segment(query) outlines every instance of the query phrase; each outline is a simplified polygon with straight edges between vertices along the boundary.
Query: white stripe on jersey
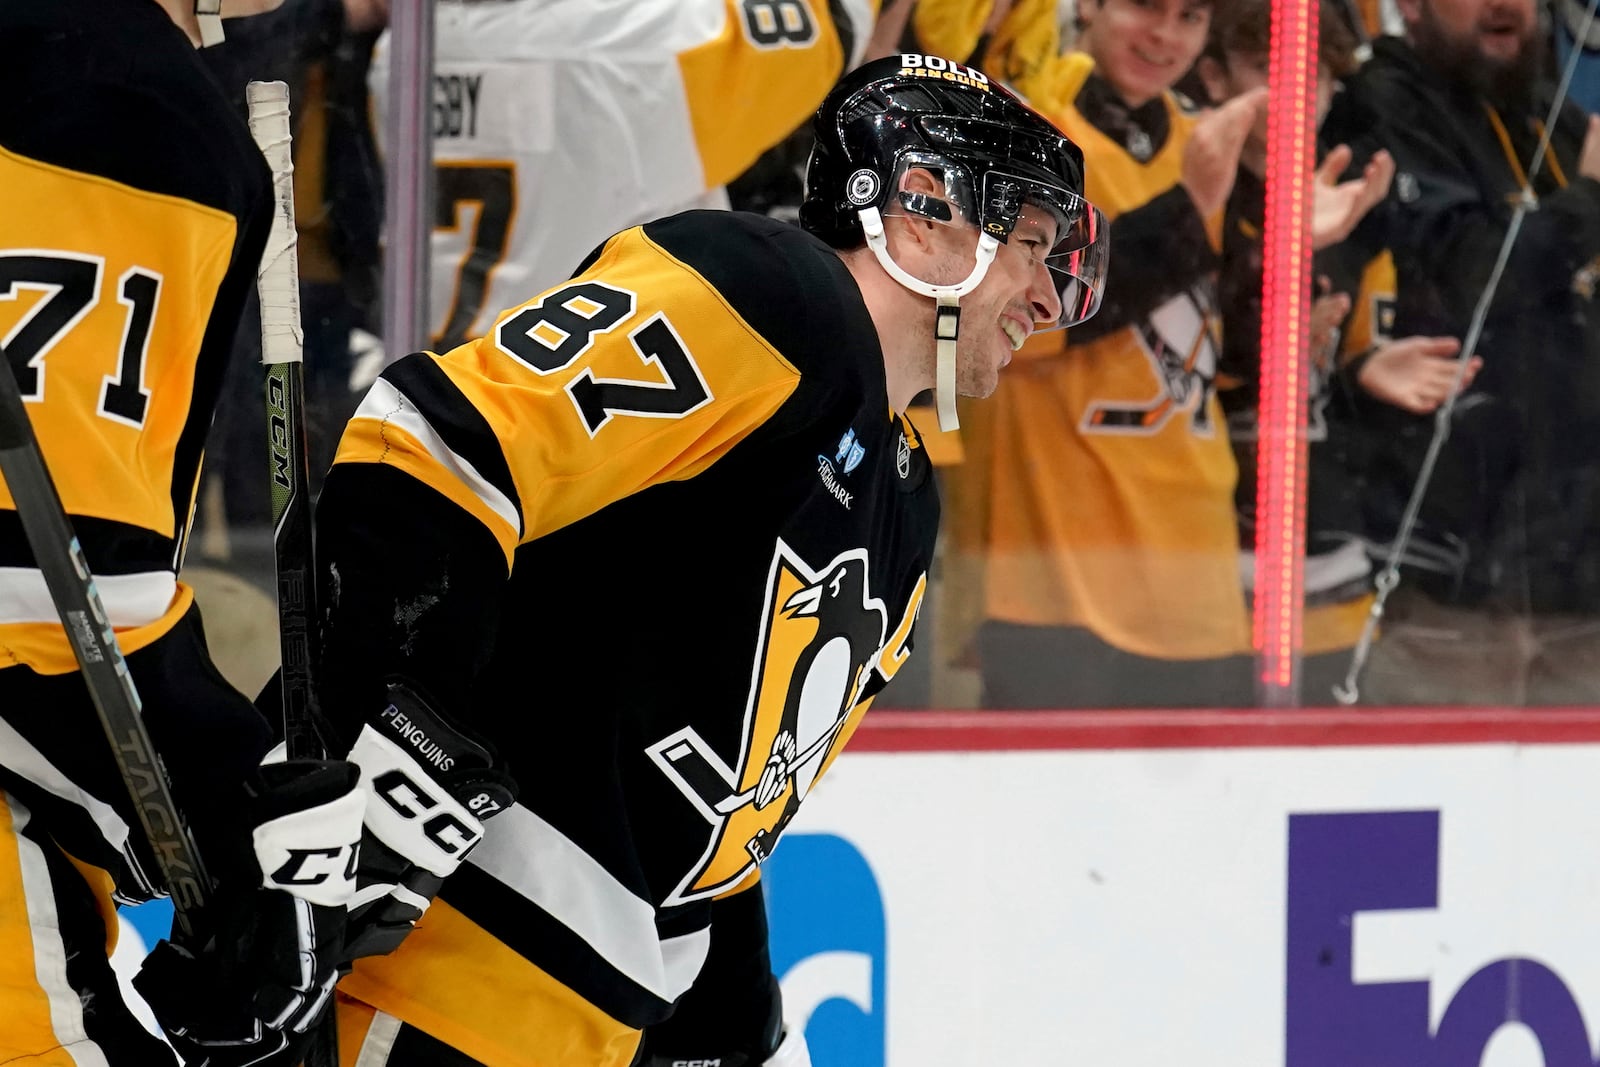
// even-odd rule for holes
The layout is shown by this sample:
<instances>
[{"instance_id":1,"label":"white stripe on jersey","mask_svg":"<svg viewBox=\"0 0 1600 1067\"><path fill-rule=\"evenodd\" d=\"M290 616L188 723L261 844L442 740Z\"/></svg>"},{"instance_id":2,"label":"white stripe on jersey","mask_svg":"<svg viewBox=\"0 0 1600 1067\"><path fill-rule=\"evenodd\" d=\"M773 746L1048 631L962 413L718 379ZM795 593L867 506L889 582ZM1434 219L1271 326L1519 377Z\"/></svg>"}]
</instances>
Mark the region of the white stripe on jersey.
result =
<instances>
[{"instance_id":1,"label":"white stripe on jersey","mask_svg":"<svg viewBox=\"0 0 1600 1067\"><path fill-rule=\"evenodd\" d=\"M710 927L692 933L664 939L660 942L663 956L668 993L668 999L675 999L690 988L703 966L709 950L710 938Z\"/></svg>"},{"instance_id":2,"label":"white stripe on jersey","mask_svg":"<svg viewBox=\"0 0 1600 1067\"><path fill-rule=\"evenodd\" d=\"M399 1019L381 1011L376 1011L359 1051L354 1067L386 1067L389 1057L403 1024Z\"/></svg>"},{"instance_id":3,"label":"white stripe on jersey","mask_svg":"<svg viewBox=\"0 0 1600 1067\"><path fill-rule=\"evenodd\" d=\"M614 968L662 1000L674 1001L689 988L704 962L710 939L708 930L659 941L652 905L629 890L562 832L519 803L493 819L483 841L467 860L569 928Z\"/></svg>"},{"instance_id":4,"label":"white stripe on jersey","mask_svg":"<svg viewBox=\"0 0 1600 1067\"><path fill-rule=\"evenodd\" d=\"M123 819L107 804L84 791L53 764L9 723L0 718L0 764L42 790L84 809L111 848L128 857L129 827ZM137 880L148 883L142 871L130 863ZM103 736L85 740L89 744L105 744Z\"/></svg>"},{"instance_id":5,"label":"white stripe on jersey","mask_svg":"<svg viewBox=\"0 0 1600 1067\"><path fill-rule=\"evenodd\" d=\"M30 811L12 796L0 793L10 810L14 839L17 845L23 896L29 920L29 933L37 980L48 1001L52 1029L62 1048L78 1067L108 1067L106 1056L98 1044L88 1038L85 1026L83 1001L68 979L66 947L60 933L54 891L45 857L37 844L21 834L30 818Z\"/></svg>"},{"instance_id":6,"label":"white stripe on jersey","mask_svg":"<svg viewBox=\"0 0 1600 1067\"><path fill-rule=\"evenodd\" d=\"M170 570L118 575L94 575L93 580L112 625L118 628L132 628L147 625L161 618L172 604L177 594L176 576ZM59 617L42 572L33 568L0 567L0 624L58 623Z\"/></svg>"},{"instance_id":7,"label":"white stripe on jersey","mask_svg":"<svg viewBox=\"0 0 1600 1067\"><path fill-rule=\"evenodd\" d=\"M875 14L871 3L867 0L839 0L837 7L838 15L850 24L851 39L853 43L852 53L848 58L845 70L852 70L863 62L875 24Z\"/></svg>"},{"instance_id":8,"label":"white stripe on jersey","mask_svg":"<svg viewBox=\"0 0 1600 1067\"><path fill-rule=\"evenodd\" d=\"M482 476L469 461L452 451L415 405L389 381L379 377L355 412L354 418L368 418L394 425L413 436L434 459L447 468L489 508L520 534L522 525L520 513L509 498Z\"/></svg>"}]
</instances>

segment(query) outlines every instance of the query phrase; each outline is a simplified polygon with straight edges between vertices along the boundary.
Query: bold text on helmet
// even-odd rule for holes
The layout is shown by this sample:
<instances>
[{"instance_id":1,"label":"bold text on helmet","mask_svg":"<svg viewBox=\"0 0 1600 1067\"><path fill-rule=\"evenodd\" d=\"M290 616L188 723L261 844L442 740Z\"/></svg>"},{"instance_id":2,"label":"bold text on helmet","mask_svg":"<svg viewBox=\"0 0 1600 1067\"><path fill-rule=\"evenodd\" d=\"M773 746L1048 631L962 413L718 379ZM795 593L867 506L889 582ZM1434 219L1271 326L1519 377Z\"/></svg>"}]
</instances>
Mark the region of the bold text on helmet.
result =
<instances>
[{"instance_id":1,"label":"bold text on helmet","mask_svg":"<svg viewBox=\"0 0 1600 1067\"><path fill-rule=\"evenodd\" d=\"M913 53L901 53L901 75L946 80L988 91L989 79L982 72L943 57Z\"/></svg>"}]
</instances>

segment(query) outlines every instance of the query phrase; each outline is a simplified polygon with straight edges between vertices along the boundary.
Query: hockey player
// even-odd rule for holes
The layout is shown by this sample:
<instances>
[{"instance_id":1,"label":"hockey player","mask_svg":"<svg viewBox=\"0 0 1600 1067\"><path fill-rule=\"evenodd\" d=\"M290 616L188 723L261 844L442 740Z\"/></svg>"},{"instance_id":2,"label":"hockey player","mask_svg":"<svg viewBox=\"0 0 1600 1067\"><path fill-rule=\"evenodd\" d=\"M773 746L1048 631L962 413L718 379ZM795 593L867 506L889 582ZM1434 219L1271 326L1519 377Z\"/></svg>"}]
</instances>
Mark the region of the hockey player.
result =
<instances>
[{"instance_id":1,"label":"hockey player","mask_svg":"<svg viewBox=\"0 0 1600 1067\"><path fill-rule=\"evenodd\" d=\"M435 197L429 323L432 346L442 352L486 331L497 312L567 277L594 245L621 228L692 207L728 206L722 188L804 122L839 76L862 60L879 0L613 0L604 4L517 0L490 4L445 0L436 8L434 84ZM389 53L385 36L374 57L372 84L379 112L386 106Z\"/></svg>"},{"instance_id":2,"label":"hockey player","mask_svg":"<svg viewBox=\"0 0 1600 1067\"><path fill-rule=\"evenodd\" d=\"M217 1065L295 1061L302 1033L331 988L344 909L339 898L286 882L273 849L302 849L348 859L361 832L355 769L340 761L281 764L257 771L272 734L249 700L226 685L210 662L192 592L177 579L206 432L241 306L254 279L269 224L270 186L260 152L200 65L193 46L216 35L215 17L197 15L189 0L0 0L0 338L46 460L87 558L143 702L143 717L216 886L199 926L212 940L161 949L142 987L186 1060ZM0 1063L137 1067L177 1063L171 1048L144 1030L125 1004L107 957L118 932L114 901L150 899L158 870L7 490L0 485Z\"/></svg>"},{"instance_id":3,"label":"hockey player","mask_svg":"<svg viewBox=\"0 0 1600 1067\"><path fill-rule=\"evenodd\" d=\"M901 414L919 390L987 396L1015 347L1037 329L1083 320L1097 307L1105 229L1082 195L1081 154L1054 126L982 74L940 57L904 54L869 63L844 79L818 111L801 229L738 212L691 211L617 233L567 282L497 316L488 334L443 355L414 353L387 369L349 426L318 508L325 576L329 708L384 708L384 690L449 733L418 740L436 777L472 733L494 748L521 792L391 955L361 960L340 988L341 1042L365 1064L477 1063L497 1067L618 1067L696 1062L792 1067L808 1062L801 1031L785 1028L768 954L759 868L801 802L909 654L939 517L935 485L917 432ZM414 896L378 902L396 934L428 903ZM408 883L403 864L375 873L365 844L361 889ZM371 727L371 716L343 719L346 738Z\"/></svg>"}]
</instances>

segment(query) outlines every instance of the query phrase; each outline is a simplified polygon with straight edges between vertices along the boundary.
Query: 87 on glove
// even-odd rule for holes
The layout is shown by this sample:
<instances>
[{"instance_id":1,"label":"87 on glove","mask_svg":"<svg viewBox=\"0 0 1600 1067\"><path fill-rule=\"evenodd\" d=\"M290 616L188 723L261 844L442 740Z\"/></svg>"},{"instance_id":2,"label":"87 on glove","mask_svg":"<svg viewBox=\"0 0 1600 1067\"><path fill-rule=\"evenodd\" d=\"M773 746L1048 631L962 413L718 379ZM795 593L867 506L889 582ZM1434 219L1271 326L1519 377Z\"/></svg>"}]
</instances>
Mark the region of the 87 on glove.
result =
<instances>
[{"instance_id":1,"label":"87 on glove","mask_svg":"<svg viewBox=\"0 0 1600 1067\"><path fill-rule=\"evenodd\" d=\"M413 688L398 681L388 683L388 706L365 722L347 759L359 765L361 785L367 795L366 815L349 926L348 958L385 954L397 947L426 910L442 883L483 838L485 820L513 805L516 795L515 782L500 767L492 749L451 723Z\"/></svg>"}]
</instances>

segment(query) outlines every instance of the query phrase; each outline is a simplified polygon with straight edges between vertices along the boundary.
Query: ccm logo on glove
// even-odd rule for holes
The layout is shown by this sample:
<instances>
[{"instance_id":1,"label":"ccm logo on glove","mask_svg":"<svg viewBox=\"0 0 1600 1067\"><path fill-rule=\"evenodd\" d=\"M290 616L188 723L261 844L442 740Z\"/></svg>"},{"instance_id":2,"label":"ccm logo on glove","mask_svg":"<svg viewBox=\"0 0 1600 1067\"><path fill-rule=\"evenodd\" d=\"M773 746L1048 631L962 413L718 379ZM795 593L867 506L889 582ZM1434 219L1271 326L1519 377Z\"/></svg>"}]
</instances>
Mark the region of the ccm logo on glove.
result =
<instances>
[{"instance_id":1,"label":"ccm logo on glove","mask_svg":"<svg viewBox=\"0 0 1600 1067\"><path fill-rule=\"evenodd\" d=\"M393 769L373 779L372 788L375 794L403 819L417 819L425 812L437 807L440 801L427 795L419 785L402 770ZM467 851L481 838L481 831L476 833L449 811L440 811L422 823L422 831L441 851L453 855Z\"/></svg>"},{"instance_id":2,"label":"ccm logo on glove","mask_svg":"<svg viewBox=\"0 0 1600 1067\"><path fill-rule=\"evenodd\" d=\"M363 727L348 758L360 767L363 788L372 795L366 811L366 827L386 846L437 877L447 877L483 837L483 821L511 802L511 791L486 769L492 760L480 747L460 736L411 692L397 685L391 689L393 699Z\"/></svg>"},{"instance_id":3,"label":"ccm logo on glove","mask_svg":"<svg viewBox=\"0 0 1600 1067\"><path fill-rule=\"evenodd\" d=\"M334 800L271 819L255 827L252 835L257 859L263 874L263 888L283 890L324 908L344 906L355 892L360 830L366 798L355 789Z\"/></svg>"}]
</instances>

